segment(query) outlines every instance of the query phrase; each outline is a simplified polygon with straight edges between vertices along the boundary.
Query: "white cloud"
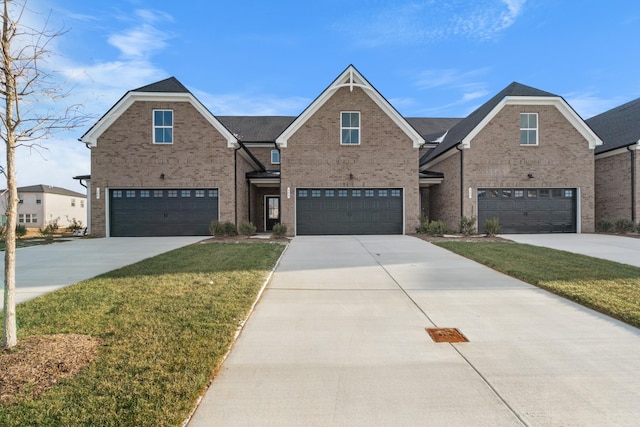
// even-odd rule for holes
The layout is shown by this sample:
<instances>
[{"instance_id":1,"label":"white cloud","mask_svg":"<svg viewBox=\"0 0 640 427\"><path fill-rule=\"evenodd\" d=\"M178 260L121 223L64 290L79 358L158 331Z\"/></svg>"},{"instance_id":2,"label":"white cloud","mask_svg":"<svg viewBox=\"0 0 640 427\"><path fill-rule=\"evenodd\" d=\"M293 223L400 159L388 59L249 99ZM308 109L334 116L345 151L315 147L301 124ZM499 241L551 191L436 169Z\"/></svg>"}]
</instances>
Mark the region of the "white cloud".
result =
<instances>
[{"instance_id":1,"label":"white cloud","mask_svg":"<svg viewBox=\"0 0 640 427\"><path fill-rule=\"evenodd\" d=\"M461 0L450 0L446 2L427 0L408 2L403 0L394 2L369 14L363 14L359 8L357 16L351 16L338 24L339 28L357 40L357 44L369 47L392 44L422 44L452 38L470 38L482 40L489 40L495 38L512 25L521 14L526 0L479 0L472 2Z\"/></svg>"},{"instance_id":2,"label":"white cloud","mask_svg":"<svg viewBox=\"0 0 640 427\"><path fill-rule=\"evenodd\" d=\"M273 115L299 115L309 104L312 100L302 97L295 97L285 98L268 95L250 94L214 94L196 90L192 90L195 96L215 115L254 115L258 116Z\"/></svg>"},{"instance_id":3,"label":"white cloud","mask_svg":"<svg viewBox=\"0 0 640 427\"><path fill-rule=\"evenodd\" d=\"M592 92L586 92L575 92L565 95L564 98L583 119L587 119L623 104L630 100L619 96L612 98L599 98Z\"/></svg>"}]
</instances>

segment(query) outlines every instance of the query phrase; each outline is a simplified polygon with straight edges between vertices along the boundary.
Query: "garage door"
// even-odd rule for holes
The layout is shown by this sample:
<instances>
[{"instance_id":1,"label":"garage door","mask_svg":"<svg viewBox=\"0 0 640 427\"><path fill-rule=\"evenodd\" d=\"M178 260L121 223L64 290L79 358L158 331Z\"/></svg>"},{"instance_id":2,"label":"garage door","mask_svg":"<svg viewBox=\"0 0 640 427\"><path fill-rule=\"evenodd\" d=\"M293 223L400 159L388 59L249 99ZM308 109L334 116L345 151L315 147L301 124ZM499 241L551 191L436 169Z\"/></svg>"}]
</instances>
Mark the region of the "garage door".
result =
<instances>
[{"instance_id":1,"label":"garage door","mask_svg":"<svg viewBox=\"0 0 640 427\"><path fill-rule=\"evenodd\" d=\"M478 189L478 217L479 231L483 231L485 221L490 218L498 217L504 233L537 233L576 232L576 189L520 189L504 188L502 189Z\"/></svg>"},{"instance_id":2,"label":"garage door","mask_svg":"<svg viewBox=\"0 0 640 427\"><path fill-rule=\"evenodd\" d=\"M139 236L170 236L209 235L209 226L212 221L218 219L218 189L138 189L134 190L122 189L110 190L110 235L116 237Z\"/></svg>"},{"instance_id":3,"label":"garage door","mask_svg":"<svg viewBox=\"0 0 640 427\"><path fill-rule=\"evenodd\" d=\"M402 190L395 188L379 188L341 189L337 188L309 189L297 189L296 196L296 230L298 235L333 235L356 234L403 234L403 203Z\"/></svg>"}]
</instances>

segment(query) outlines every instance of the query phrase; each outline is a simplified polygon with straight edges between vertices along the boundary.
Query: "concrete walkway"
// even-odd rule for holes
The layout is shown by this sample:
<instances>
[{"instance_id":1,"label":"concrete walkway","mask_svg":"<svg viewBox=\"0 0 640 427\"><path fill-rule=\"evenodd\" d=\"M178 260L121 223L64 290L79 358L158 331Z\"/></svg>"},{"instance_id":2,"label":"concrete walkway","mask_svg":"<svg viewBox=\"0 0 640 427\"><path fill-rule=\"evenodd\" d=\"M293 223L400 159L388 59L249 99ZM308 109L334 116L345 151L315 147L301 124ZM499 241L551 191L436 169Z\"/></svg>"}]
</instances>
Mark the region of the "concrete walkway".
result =
<instances>
[{"instance_id":1,"label":"concrete walkway","mask_svg":"<svg viewBox=\"0 0 640 427\"><path fill-rule=\"evenodd\" d=\"M601 234L594 234L584 233L580 234L568 233L566 234L550 234L506 235L500 236L518 243L524 243L539 246L547 247L604 259L640 267L640 239L631 237L620 236Z\"/></svg>"},{"instance_id":2,"label":"concrete walkway","mask_svg":"<svg viewBox=\"0 0 640 427\"><path fill-rule=\"evenodd\" d=\"M137 238L86 238L51 244L16 249L16 303L23 302L72 284L171 250L205 239L207 237L155 237ZM0 296L0 311L4 303L4 273L0 278L2 284ZM0 258L1 271L4 272L4 256L2 251Z\"/></svg>"},{"instance_id":3,"label":"concrete walkway","mask_svg":"<svg viewBox=\"0 0 640 427\"><path fill-rule=\"evenodd\" d=\"M608 426L637 425L640 415L640 330L633 328L455 255L426 242L408 236L336 236L330 237L296 237L288 248L259 304L191 421L190 427L218 425L223 426L412 426L417 425L440 426ZM471 342L458 344L434 343L425 331L425 327L457 327Z\"/></svg>"}]
</instances>

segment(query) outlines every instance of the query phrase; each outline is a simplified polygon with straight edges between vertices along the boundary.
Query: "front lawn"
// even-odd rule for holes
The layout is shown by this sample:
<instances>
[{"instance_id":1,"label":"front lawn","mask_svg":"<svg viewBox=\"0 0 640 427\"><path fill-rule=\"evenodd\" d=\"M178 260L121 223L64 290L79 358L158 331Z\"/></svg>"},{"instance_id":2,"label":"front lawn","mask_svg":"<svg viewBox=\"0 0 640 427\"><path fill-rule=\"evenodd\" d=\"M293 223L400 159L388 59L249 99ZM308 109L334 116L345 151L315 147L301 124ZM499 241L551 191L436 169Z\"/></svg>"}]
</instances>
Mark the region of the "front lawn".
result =
<instances>
[{"instance_id":1,"label":"front lawn","mask_svg":"<svg viewBox=\"0 0 640 427\"><path fill-rule=\"evenodd\" d=\"M450 241L435 243L439 246L478 262L499 271L545 289L623 321L633 326L640 327L640 268L562 251L529 245L512 243L460 242Z\"/></svg>"},{"instance_id":2,"label":"front lawn","mask_svg":"<svg viewBox=\"0 0 640 427\"><path fill-rule=\"evenodd\" d=\"M237 329L243 322L270 270L283 250L285 245L270 243L244 243L232 244L208 243L193 245L163 254L80 283L18 306L19 339L34 335L73 334L89 335L102 341L96 360L75 377L63 380L58 385L36 398L25 395L15 405L0 405L0 426L50 425L177 426L185 420L199 395L203 392L230 346Z\"/></svg>"}]
</instances>

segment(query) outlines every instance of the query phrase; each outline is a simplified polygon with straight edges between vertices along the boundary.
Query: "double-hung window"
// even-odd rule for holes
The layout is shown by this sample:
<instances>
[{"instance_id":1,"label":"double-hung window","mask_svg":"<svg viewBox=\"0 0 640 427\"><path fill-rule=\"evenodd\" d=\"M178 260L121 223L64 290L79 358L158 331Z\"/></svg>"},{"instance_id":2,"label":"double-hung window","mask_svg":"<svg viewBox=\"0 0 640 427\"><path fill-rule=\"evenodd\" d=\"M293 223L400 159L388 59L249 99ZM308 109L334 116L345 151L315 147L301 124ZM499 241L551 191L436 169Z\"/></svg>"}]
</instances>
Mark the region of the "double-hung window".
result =
<instances>
[{"instance_id":1,"label":"double-hung window","mask_svg":"<svg viewBox=\"0 0 640 427\"><path fill-rule=\"evenodd\" d=\"M538 113L520 113L520 145L538 145Z\"/></svg>"},{"instance_id":2,"label":"double-hung window","mask_svg":"<svg viewBox=\"0 0 640 427\"><path fill-rule=\"evenodd\" d=\"M360 144L360 112L341 112L341 144L346 145L356 145Z\"/></svg>"},{"instance_id":3,"label":"double-hung window","mask_svg":"<svg viewBox=\"0 0 640 427\"><path fill-rule=\"evenodd\" d=\"M271 164L280 164L280 151L276 149L272 149L274 150L271 150Z\"/></svg>"},{"instance_id":4,"label":"double-hung window","mask_svg":"<svg viewBox=\"0 0 640 427\"><path fill-rule=\"evenodd\" d=\"M173 144L173 110L153 110L153 140L154 144Z\"/></svg>"}]
</instances>

